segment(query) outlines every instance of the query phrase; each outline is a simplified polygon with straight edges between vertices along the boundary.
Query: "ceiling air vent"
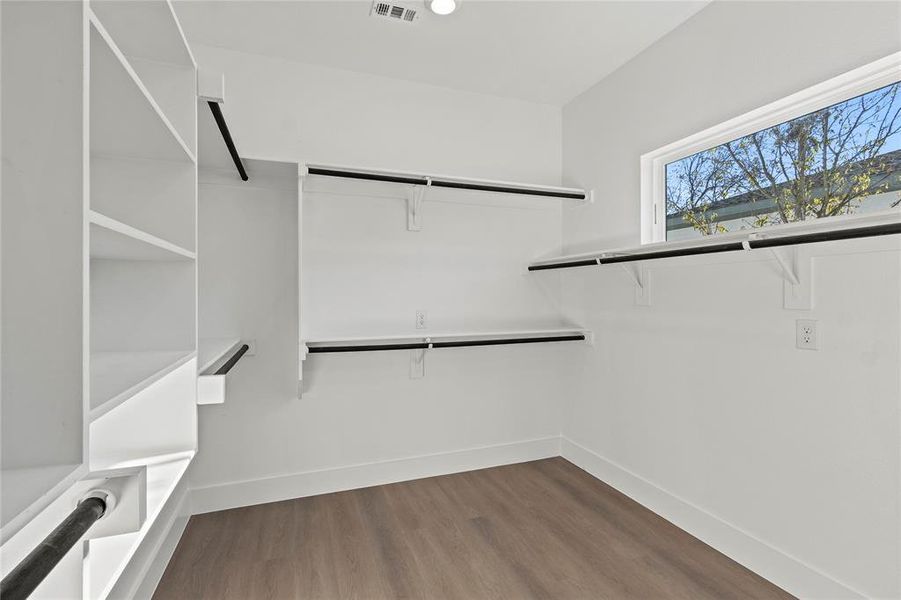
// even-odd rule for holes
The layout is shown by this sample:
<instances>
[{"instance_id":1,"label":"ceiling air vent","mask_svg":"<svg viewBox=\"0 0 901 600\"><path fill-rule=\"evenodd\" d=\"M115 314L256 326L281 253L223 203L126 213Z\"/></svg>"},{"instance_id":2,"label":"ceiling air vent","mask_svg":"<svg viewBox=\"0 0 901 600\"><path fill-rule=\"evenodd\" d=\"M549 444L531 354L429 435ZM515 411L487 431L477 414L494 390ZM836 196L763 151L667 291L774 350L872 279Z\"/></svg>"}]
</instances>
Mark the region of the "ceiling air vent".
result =
<instances>
[{"instance_id":1,"label":"ceiling air vent","mask_svg":"<svg viewBox=\"0 0 901 600\"><path fill-rule=\"evenodd\" d=\"M397 21L411 23L415 21L417 17L417 10L413 8L394 2L386 2L378 0L374 0L372 4L370 15L376 17Z\"/></svg>"}]
</instances>

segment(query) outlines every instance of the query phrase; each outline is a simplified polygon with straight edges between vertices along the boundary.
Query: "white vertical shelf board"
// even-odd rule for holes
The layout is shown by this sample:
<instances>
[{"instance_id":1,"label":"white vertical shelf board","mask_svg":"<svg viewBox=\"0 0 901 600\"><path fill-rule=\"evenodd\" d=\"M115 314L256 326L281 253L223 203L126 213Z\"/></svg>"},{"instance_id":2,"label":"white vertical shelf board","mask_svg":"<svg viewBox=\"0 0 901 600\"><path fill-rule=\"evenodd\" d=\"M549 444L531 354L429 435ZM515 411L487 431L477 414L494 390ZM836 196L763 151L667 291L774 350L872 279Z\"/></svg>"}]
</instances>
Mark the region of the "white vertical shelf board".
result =
<instances>
[{"instance_id":1,"label":"white vertical shelf board","mask_svg":"<svg viewBox=\"0 0 901 600\"><path fill-rule=\"evenodd\" d=\"M297 192L297 278L298 326L298 397L302 396L303 388L304 362L306 358L307 350L304 340L303 295L304 288L303 281L303 228L304 188L306 173L306 165L301 163L296 166L298 179Z\"/></svg>"},{"instance_id":2,"label":"white vertical shelf board","mask_svg":"<svg viewBox=\"0 0 901 600\"><path fill-rule=\"evenodd\" d=\"M86 470L86 397L81 394L84 357L81 323L83 227L80 208L83 204L83 82L84 10L79 3L2 2L0 6L2 17L2 142L2 218L15 235L2 236L2 280L4 308L13 318L3 323L3 395L0 419L4 424L2 450L4 467L0 472L0 543L5 543L41 516ZM5 551L0 559L4 569L15 564ZM27 544L42 539L26 534Z\"/></svg>"},{"instance_id":3,"label":"white vertical shelf board","mask_svg":"<svg viewBox=\"0 0 901 600\"><path fill-rule=\"evenodd\" d=\"M89 403L89 461L92 469L147 465L147 519L139 532L93 540L83 567L85 597L105 599L135 555L183 479L196 450L197 258L196 65L169 0L108 1L90 0L84 29L91 46L85 57L90 93L84 129L91 135L86 167L84 225L86 244L84 252L86 354L94 347L86 366L85 400ZM134 322L130 313L147 316L144 323L120 336L110 334L120 323ZM161 330L153 325L162 318L167 326ZM99 196L91 197L92 184Z\"/></svg>"},{"instance_id":4,"label":"white vertical shelf board","mask_svg":"<svg viewBox=\"0 0 901 600\"><path fill-rule=\"evenodd\" d=\"M127 60L98 20L92 16L90 29L91 59L90 71L91 75L91 150L94 155L121 157L138 157L164 160L197 162L194 154L162 111Z\"/></svg>"}]
</instances>

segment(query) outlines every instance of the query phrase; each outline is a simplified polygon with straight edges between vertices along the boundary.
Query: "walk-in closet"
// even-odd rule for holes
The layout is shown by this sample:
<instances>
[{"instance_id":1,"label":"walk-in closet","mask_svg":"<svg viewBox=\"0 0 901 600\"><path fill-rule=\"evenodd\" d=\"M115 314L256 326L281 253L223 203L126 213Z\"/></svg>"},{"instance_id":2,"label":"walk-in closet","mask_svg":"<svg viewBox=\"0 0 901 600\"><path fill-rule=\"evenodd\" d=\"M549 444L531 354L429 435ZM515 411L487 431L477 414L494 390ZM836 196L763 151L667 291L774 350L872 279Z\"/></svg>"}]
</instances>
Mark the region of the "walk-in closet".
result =
<instances>
[{"instance_id":1,"label":"walk-in closet","mask_svg":"<svg viewBox=\"0 0 901 600\"><path fill-rule=\"evenodd\" d=\"M0 0L0 465L0 596L5 600L606 599L901 598L901 2L876 0L634 0Z\"/></svg>"}]
</instances>

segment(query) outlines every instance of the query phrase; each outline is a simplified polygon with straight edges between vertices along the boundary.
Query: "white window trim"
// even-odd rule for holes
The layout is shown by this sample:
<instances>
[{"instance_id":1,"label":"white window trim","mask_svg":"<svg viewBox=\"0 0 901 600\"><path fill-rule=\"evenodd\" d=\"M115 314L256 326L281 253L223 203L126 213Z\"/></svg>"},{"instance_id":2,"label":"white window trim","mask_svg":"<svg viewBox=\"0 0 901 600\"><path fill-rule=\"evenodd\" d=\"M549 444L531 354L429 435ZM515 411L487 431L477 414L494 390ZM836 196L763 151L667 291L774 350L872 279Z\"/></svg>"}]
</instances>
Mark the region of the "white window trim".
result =
<instances>
[{"instance_id":1,"label":"white window trim","mask_svg":"<svg viewBox=\"0 0 901 600\"><path fill-rule=\"evenodd\" d=\"M901 80L901 51L847 72L823 82L648 153L641 155L641 244L666 242L665 166L669 163L702 151L821 109ZM776 233L789 224L767 227L766 231ZM819 220L841 220L847 216L837 216Z\"/></svg>"}]
</instances>

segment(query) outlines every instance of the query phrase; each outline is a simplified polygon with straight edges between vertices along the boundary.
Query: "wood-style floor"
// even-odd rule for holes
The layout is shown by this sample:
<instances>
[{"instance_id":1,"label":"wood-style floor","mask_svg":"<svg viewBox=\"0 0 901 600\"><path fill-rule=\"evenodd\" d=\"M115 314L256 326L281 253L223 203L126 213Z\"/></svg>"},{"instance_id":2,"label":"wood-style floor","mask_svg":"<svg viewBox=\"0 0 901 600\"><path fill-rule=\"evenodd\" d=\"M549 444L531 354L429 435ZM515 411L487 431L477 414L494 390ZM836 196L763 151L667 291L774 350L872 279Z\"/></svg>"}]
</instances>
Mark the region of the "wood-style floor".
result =
<instances>
[{"instance_id":1,"label":"wood-style floor","mask_svg":"<svg viewBox=\"0 0 901 600\"><path fill-rule=\"evenodd\" d=\"M193 516L153 597L157 600L177 599L354 598L369 600L388 598L430 599L535 598L558 599L657 599L792 598L788 594L563 459L558 458Z\"/></svg>"}]
</instances>

